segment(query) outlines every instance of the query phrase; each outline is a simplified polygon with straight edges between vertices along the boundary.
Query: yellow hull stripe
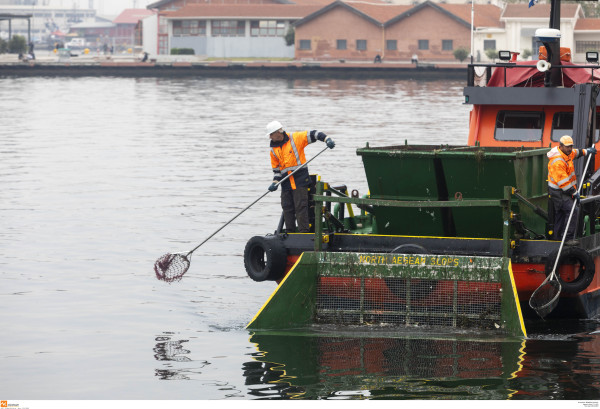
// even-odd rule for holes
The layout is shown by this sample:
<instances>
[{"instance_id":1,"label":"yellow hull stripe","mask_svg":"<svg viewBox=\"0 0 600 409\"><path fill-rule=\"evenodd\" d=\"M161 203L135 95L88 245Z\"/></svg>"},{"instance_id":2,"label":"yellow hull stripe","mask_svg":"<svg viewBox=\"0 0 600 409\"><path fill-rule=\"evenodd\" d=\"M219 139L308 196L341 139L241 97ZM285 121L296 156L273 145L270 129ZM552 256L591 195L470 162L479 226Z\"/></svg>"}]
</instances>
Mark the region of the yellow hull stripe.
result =
<instances>
[{"instance_id":1,"label":"yellow hull stripe","mask_svg":"<svg viewBox=\"0 0 600 409\"><path fill-rule=\"evenodd\" d=\"M361 236L384 237L394 237L411 238L434 239L464 240L474 240L497 241L502 241L502 238L489 238L467 237L458 237L436 236L421 236L399 235L370 234L359 235ZM541 242L549 242L555 243L555 241L549 240L538 240L524 239L520 241L534 241L538 243ZM349 233L336 233L336 236L357 236L357 234ZM289 235L309 235L314 236L314 233L286 233Z\"/></svg>"},{"instance_id":2,"label":"yellow hull stripe","mask_svg":"<svg viewBox=\"0 0 600 409\"><path fill-rule=\"evenodd\" d=\"M280 283L268 299L263 305L260 310L256 313L252 320L247 324L246 328L248 328L261 313L266 307L277 292L283 285L288 278L293 272L296 267L301 260L304 253L302 253L290 270L289 272Z\"/></svg>"},{"instance_id":3,"label":"yellow hull stripe","mask_svg":"<svg viewBox=\"0 0 600 409\"><path fill-rule=\"evenodd\" d=\"M510 279L515 300L520 324L524 336L527 337L526 329L524 323L521 309L516 286L515 284L514 277L512 269L512 262L509 260L508 268Z\"/></svg>"}]
</instances>

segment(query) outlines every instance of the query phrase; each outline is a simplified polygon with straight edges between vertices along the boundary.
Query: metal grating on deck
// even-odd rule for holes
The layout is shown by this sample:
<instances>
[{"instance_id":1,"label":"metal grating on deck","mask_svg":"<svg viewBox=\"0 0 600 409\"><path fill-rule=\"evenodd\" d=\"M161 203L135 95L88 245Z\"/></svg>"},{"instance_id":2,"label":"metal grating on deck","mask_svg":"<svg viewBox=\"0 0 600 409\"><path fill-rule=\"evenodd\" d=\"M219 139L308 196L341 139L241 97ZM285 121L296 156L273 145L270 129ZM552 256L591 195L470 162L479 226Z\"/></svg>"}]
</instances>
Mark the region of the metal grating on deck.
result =
<instances>
[{"instance_id":1,"label":"metal grating on deck","mask_svg":"<svg viewBox=\"0 0 600 409\"><path fill-rule=\"evenodd\" d=\"M373 278L350 276L328 276L318 277L316 304L316 320L321 323L342 324L390 324L412 326L434 326L468 328L494 328L501 320L501 283L495 282L452 280L435 280L404 278Z\"/></svg>"}]
</instances>

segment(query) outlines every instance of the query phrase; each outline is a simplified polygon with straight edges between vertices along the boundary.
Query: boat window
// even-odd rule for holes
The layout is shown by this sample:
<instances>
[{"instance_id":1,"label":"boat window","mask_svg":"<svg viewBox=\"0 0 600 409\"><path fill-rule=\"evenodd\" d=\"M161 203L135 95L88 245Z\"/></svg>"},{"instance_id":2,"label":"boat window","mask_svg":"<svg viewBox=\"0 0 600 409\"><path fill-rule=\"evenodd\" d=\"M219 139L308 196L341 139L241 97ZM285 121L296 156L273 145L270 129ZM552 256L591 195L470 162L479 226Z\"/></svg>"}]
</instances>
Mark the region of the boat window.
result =
<instances>
[{"instance_id":1,"label":"boat window","mask_svg":"<svg viewBox=\"0 0 600 409\"><path fill-rule=\"evenodd\" d=\"M503 141L539 141L542 139L544 119L544 112L503 111L500 111L497 116L495 134L495 139Z\"/></svg>"},{"instance_id":2,"label":"boat window","mask_svg":"<svg viewBox=\"0 0 600 409\"><path fill-rule=\"evenodd\" d=\"M555 142L558 142L562 136L567 135L572 136L573 130L573 112L560 112L555 114L553 118L551 140ZM597 128L600 127L600 113L596 113L596 128L594 142L595 144L600 138L600 130Z\"/></svg>"}]
</instances>

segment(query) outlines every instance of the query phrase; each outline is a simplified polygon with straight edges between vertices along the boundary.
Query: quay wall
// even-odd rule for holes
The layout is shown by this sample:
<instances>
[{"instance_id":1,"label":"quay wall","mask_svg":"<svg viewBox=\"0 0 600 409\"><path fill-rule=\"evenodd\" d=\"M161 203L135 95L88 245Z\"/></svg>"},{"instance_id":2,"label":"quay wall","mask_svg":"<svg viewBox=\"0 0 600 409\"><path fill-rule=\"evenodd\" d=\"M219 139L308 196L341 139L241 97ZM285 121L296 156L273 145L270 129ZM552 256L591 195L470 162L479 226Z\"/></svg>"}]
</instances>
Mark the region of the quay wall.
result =
<instances>
[{"instance_id":1,"label":"quay wall","mask_svg":"<svg viewBox=\"0 0 600 409\"><path fill-rule=\"evenodd\" d=\"M250 62L246 63L224 62L198 63L183 62L163 63L108 62L85 64L51 63L0 63L0 77L72 77L103 76L134 77L202 77L305 78L355 78L360 79L383 78L412 79L467 79L467 69L465 65L447 64L431 64L411 65L407 64L341 63L302 63L296 62L274 63Z\"/></svg>"}]
</instances>

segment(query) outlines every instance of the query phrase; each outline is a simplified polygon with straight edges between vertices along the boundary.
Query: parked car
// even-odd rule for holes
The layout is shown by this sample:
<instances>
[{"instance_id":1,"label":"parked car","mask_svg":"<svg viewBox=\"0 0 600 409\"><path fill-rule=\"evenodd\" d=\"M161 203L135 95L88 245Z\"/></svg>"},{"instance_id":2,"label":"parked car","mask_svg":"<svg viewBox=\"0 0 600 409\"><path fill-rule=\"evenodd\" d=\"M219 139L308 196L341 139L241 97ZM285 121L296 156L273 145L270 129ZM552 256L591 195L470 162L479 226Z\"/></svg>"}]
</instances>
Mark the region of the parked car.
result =
<instances>
[{"instance_id":1,"label":"parked car","mask_svg":"<svg viewBox=\"0 0 600 409\"><path fill-rule=\"evenodd\" d=\"M86 47L86 42L84 38L74 38L67 42L66 44L66 48L73 49L82 49Z\"/></svg>"}]
</instances>

